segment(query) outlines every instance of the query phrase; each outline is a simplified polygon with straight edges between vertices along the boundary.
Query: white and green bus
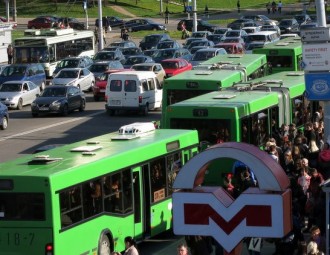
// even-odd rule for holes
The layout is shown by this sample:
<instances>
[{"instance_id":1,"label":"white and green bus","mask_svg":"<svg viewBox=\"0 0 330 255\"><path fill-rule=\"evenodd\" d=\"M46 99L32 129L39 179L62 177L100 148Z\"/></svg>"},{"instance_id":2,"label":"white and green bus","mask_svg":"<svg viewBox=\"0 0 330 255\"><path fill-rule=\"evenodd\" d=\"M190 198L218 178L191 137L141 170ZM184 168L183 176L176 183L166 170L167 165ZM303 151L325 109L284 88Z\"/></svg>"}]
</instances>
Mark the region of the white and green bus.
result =
<instances>
[{"instance_id":1,"label":"white and green bus","mask_svg":"<svg viewBox=\"0 0 330 255\"><path fill-rule=\"evenodd\" d=\"M14 63L43 63L47 77L51 77L56 66L59 61L68 56L74 57L79 56L93 56L95 53L95 46L94 31L77 31L70 28L66 29L29 29L24 31L24 37L18 38L14 40Z\"/></svg>"},{"instance_id":2,"label":"white and green bus","mask_svg":"<svg viewBox=\"0 0 330 255\"><path fill-rule=\"evenodd\" d=\"M56 148L45 152L24 157L0 164L0 255L14 254L19 255L55 255L72 254L109 255L113 250L120 251L125 250L124 241L125 236L131 236L137 240L141 240L154 236L171 228L172 224L172 205L171 198L173 182L181 166L198 152L198 131L186 130L165 130L155 129L153 123L135 123L120 128L118 132L112 133Z\"/></svg>"}]
</instances>

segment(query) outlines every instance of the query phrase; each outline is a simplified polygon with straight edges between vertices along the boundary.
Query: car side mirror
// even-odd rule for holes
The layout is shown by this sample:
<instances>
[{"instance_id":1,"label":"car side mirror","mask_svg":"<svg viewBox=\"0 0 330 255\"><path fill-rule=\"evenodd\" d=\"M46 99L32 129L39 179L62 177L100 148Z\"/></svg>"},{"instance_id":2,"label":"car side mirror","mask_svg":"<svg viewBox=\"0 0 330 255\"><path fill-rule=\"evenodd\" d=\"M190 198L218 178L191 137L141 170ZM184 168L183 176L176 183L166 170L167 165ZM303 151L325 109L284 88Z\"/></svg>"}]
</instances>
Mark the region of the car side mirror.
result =
<instances>
[{"instance_id":1,"label":"car side mirror","mask_svg":"<svg viewBox=\"0 0 330 255\"><path fill-rule=\"evenodd\" d=\"M68 93L69 98L70 97L74 96L74 93Z\"/></svg>"}]
</instances>

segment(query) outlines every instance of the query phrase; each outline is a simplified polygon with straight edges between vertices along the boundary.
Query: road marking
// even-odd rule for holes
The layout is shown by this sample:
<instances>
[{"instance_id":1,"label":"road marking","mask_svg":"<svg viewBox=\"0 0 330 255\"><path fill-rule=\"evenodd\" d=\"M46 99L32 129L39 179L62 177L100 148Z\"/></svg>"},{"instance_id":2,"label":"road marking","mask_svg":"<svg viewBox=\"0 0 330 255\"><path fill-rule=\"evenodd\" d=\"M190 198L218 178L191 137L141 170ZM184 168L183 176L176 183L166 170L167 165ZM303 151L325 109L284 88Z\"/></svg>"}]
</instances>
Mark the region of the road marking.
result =
<instances>
[{"instance_id":1,"label":"road marking","mask_svg":"<svg viewBox=\"0 0 330 255\"><path fill-rule=\"evenodd\" d=\"M66 124L73 122L78 121L95 116L104 113L104 111L100 111L83 117L74 118L69 120L64 121L54 124L53 124L39 128L28 131L23 132L12 135L6 136L2 138L0 138L0 142L3 141L17 137L18 137L40 131L54 127Z\"/></svg>"}]
</instances>

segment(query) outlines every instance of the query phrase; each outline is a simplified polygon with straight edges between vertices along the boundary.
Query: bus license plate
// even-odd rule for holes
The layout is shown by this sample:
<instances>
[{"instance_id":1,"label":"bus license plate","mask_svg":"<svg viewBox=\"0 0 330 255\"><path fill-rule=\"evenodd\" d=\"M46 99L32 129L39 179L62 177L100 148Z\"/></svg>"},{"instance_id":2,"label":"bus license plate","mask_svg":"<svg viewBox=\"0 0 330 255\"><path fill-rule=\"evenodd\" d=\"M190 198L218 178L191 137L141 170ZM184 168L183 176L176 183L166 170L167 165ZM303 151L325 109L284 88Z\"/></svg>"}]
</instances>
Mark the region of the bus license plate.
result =
<instances>
[{"instance_id":1,"label":"bus license plate","mask_svg":"<svg viewBox=\"0 0 330 255\"><path fill-rule=\"evenodd\" d=\"M121 100L111 100L111 105L121 105Z\"/></svg>"}]
</instances>

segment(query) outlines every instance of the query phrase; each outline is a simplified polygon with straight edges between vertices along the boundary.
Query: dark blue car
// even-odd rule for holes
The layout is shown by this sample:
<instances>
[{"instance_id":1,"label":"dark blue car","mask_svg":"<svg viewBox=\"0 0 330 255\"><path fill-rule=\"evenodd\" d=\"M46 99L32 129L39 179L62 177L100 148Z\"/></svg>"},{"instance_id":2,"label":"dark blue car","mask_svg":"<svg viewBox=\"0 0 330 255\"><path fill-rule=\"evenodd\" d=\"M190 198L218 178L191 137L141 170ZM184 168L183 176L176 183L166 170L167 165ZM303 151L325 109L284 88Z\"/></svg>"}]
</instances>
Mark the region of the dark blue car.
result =
<instances>
[{"instance_id":1,"label":"dark blue car","mask_svg":"<svg viewBox=\"0 0 330 255\"><path fill-rule=\"evenodd\" d=\"M129 32L134 32L144 30L166 30L166 28L164 25L157 23L150 19L134 19L127 21L122 28L127 28Z\"/></svg>"}]
</instances>

